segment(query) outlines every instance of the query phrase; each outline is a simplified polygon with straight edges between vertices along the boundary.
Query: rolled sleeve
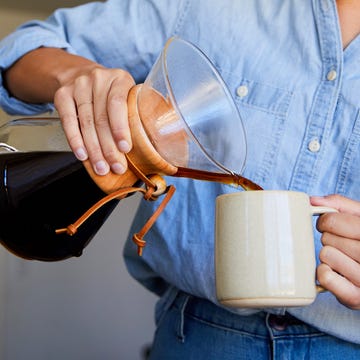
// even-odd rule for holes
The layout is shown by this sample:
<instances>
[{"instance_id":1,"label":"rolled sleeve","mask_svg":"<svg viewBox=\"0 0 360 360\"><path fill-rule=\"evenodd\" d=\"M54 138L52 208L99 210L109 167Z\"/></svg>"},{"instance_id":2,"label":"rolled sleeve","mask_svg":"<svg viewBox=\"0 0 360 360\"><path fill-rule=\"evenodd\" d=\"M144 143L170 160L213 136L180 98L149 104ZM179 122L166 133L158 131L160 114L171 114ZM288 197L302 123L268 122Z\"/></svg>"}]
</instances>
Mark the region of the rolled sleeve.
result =
<instances>
[{"instance_id":1,"label":"rolled sleeve","mask_svg":"<svg viewBox=\"0 0 360 360\"><path fill-rule=\"evenodd\" d=\"M38 22L34 21L25 24L14 33L3 39L0 43L0 107L6 112L13 115L16 114L31 115L49 111L52 111L54 108L53 104L30 104L19 100L11 96L4 86L3 72L6 70L25 54L40 47L53 47L66 49L66 51L73 53L75 52L68 43L49 30L38 26Z\"/></svg>"}]
</instances>

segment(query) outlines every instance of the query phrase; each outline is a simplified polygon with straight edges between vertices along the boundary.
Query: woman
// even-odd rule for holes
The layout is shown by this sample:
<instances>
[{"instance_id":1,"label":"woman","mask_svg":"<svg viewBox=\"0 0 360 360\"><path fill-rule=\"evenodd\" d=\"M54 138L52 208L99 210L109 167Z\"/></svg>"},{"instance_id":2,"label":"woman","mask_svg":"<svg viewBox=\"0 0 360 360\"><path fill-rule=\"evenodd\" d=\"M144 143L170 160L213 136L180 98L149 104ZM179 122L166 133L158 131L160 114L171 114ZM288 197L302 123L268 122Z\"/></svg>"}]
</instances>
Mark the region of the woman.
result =
<instances>
[{"instance_id":1,"label":"woman","mask_svg":"<svg viewBox=\"0 0 360 360\"><path fill-rule=\"evenodd\" d=\"M234 97L243 120L248 142L248 157L243 175L267 189L287 189L320 195L312 198L312 204L335 207L340 213L322 215L317 224L316 247L320 263L317 269L318 282L330 291L318 296L313 304L304 308L244 309L223 309L217 302L214 289L213 240L214 201L217 195L230 190L218 184L172 179L178 189L171 204L148 235L149 244L140 259L130 239L124 249L129 272L147 288L161 296L156 311L157 328L150 359L238 359L279 357L351 359L360 356L360 186L360 121L358 99L360 88L360 70L358 60L360 53L360 4L356 1L315 0L299 1L262 0L226 1L130 1L110 0L103 3L92 3L72 9L59 9L45 22L33 21L20 28L0 43L0 66L2 73L1 106L10 113L35 114L55 107L59 114L70 146L79 160L89 159L96 173L102 176L110 171L122 175L127 166L124 156L132 147L127 120L127 95L132 85L143 81L167 39L175 35L190 41L201 48L217 67ZM135 231L147 219L157 205L146 203L140 206L133 225Z\"/></svg>"}]
</instances>

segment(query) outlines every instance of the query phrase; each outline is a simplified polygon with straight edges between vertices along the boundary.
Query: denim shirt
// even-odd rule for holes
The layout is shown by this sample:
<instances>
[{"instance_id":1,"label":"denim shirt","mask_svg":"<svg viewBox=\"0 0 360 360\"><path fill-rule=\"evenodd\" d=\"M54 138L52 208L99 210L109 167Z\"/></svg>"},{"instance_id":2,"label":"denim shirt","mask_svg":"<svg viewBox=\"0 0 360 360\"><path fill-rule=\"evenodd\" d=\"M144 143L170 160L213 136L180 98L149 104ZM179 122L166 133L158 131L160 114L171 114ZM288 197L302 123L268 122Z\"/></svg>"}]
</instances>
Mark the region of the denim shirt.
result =
<instances>
[{"instance_id":1,"label":"denim shirt","mask_svg":"<svg viewBox=\"0 0 360 360\"><path fill-rule=\"evenodd\" d=\"M25 53L41 46L59 47L99 62L105 66L125 68L132 74L137 82L142 82L169 37L176 35L199 46L215 65L228 86L242 117L247 139L247 158L243 175L267 189L291 189L314 195L337 193L360 201L360 37L355 38L343 51L335 0L245 0L241 1L175 0L111 0L104 3L96 2L81 6L72 10L60 9L44 22L32 20L0 43L0 70L4 70ZM217 194L238 191L225 185L167 177L167 182L176 186L177 190L169 205L146 237L148 243L141 258L137 256L130 236L139 230L159 204L155 202L142 202L134 220L124 252L128 271L148 289L166 297L176 288L216 302L214 272L214 205ZM340 304L330 292L318 294L314 304L305 307L288 309L292 314L326 332L353 342L360 343L360 311L351 310ZM12 98L1 85L0 90L0 105L11 114L33 114L53 109L52 104L29 105ZM317 254L321 246L319 234L314 227ZM232 311L246 314L255 310L237 309ZM285 309L270 309L277 314Z\"/></svg>"}]
</instances>

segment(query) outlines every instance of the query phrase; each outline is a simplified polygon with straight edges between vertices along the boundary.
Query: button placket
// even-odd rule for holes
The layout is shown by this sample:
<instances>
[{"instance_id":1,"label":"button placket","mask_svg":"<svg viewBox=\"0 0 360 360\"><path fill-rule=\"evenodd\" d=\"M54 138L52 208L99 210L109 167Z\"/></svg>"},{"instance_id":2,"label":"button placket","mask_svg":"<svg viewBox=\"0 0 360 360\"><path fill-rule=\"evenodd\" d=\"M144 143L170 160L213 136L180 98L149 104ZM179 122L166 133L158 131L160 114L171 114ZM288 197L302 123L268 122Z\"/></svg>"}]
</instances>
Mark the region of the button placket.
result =
<instances>
[{"instance_id":1,"label":"button placket","mask_svg":"<svg viewBox=\"0 0 360 360\"><path fill-rule=\"evenodd\" d=\"M320 172L320 169L326 159L326 143L330 137L333 118L340 91L343 61L343 51L338 26L338 18L335 2L327 0L313 2L316 8L316 22L319 29L319 34L321 69L319 68L320 79L308 114L305 132L303 136L303 142L298 155L290 185L290 189L308 192L315 186ZM321 146L323 151L319 151Z\"/></svg>"}]
</instances>

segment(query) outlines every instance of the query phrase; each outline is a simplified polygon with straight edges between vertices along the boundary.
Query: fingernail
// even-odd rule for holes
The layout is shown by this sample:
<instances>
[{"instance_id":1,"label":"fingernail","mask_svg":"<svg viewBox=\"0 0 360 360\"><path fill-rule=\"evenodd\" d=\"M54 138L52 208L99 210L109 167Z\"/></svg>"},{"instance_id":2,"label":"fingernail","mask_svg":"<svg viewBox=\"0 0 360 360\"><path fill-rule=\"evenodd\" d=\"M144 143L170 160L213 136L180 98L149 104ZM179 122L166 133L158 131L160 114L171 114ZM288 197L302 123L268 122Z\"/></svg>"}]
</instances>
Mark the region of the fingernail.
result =
<instances>
[{"instance_id":1,"label":"fingernail","mask_svg":"<svg viewBox=\"0 0 360 360\"><path fill-rule=\"evenodd\" d=\"M119 141L118 146L119 150L124 153L126 153L130 151L130 146L128 142L124 140L120 140L122 141Z\"/></svg>"},{"instance_id":2,"label":"fingernail","mask_svg":"<svg viewBox=\"0 0 360 360\"><path fill-rule=\"evenodd\" d=\"M109 169L107 164L103 161L98 161L95 165L95 172L99 175L104 175L108 173Z\"/></svg>"},{"instance_id":3,"label":"fingernail","mask_svg":"<svg viewBox=\"0 0 360 360\"><path fill-rule=\"evenodd\" d=\"M84 148L79 148L75 150L75 156L81 161L87 160L88 156Z\"/></svg>"},{"instance_id":4,"label":"fingernail","mask_svg":"<svg viewBox=\"0 0 360 360\"><path fill-rule=\"evenodd\" d=\"M124 173L125 171L125 167L120 163L115 163L111 165L111 168L113 172L120 175Z\"/></svg>"}]
</instances>

